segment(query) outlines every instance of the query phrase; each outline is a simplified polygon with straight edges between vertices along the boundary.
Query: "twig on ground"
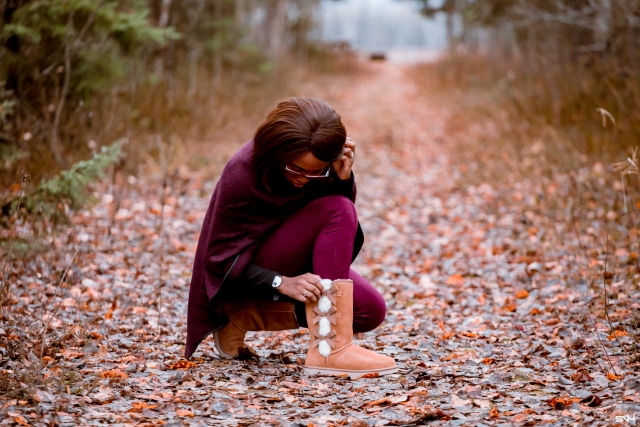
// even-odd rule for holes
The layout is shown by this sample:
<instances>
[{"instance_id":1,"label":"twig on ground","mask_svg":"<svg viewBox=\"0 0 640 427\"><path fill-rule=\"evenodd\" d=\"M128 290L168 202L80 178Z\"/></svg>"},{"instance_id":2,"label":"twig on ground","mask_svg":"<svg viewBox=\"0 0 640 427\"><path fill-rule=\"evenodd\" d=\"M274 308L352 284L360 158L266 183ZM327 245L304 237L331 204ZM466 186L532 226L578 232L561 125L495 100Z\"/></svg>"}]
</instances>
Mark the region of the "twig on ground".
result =
<instances>
[{"instance_id":1,"label":"twig on ground","mask_svg":"<svg viewBox=\"0 0 640 427\"><path fill-rule=\"evenodd\" d=\"M589 321L593 326L595 336L604 354L604 358L606 359L614 374L617 375L615 367L611 359L604 342L600 338L598 331L593 318L588 310L583 313L588 317ZM605 262L603 276L603 283L604 287L603 292L597 295L604 295L605 315L611 329L612 329L608 313L608 303L606 286L607 264L609 245L609 234L607 229L607 235L605 255ZM582 243L576 224L575 216L573 211L573 207L570 208L571 222L571 226L580 247L583 252L584 259L590 259L586 248ZM583 333L580 328L576 328L581 336L587 347L590 351L590 347ZM597 359L595 359L600 369L604 370ZM584 302L589 303L596 299L596 297ZM586 307L590 304L586 304L582 307Z\"/></svg>"},{"instance_id":2,"label":"twig on ground","mask_svg":"<svg viewBox=\"0 0 640 427\"><path fill-rule=\"evenodd\" d=\"M613 164L614 171L621 173L621 182L623 195L624 207L624 211L626 215L629 212L628 207L627 194L625 182L625 177L628 175L638 175L639 173L638 161L637 157L638 147L634 147L631 154L631 157L627 157L625 161L618 162Z\"/></svg>"},{"instance_id":3,"label":"twig on ground","mask_svg":"<svg viewBox=\"0 0 640 427\"><path fill-rule=\"evenodd\" d=\"M9 236L9 242L7 252L4 259L2 273L2 282L0 285L0 311L4 308L9 292L9 284L7 271L8 263L12 256L13 245L14 241L13 237L14 233L12 230ZM27 182L30 182L31 178L23 169L21 175L20 193L18 198L18 202L16 210L16 223L19 216L22 203L25 193L24 189Z\"/></svg>"},{"instance_id":4,"label":"twig on ground","mask_svg":"<svg viewBox=\"0 0 640 427\"><path fill-rule=\"evenodd\" d=\"M160 154L160 160L162 164L163 174L163 178L160 201L161 203L160 211L156 231L160 238L159 271L159 276L158 280L159 284L157 304L157 313L156 334L159 338L160 323L162 307L162 290L165 284L165 280L164 276L165 272L164 251L166 233L164 229L164 213L167 202L167 189L170 187L168 183L169 179L168 164L166 156L165 144L164 144L161 136L158 136L158 141L157 141Z\"/></svg>"},{"instance_id":5,"label":"twig on ground","mask_svg":"<svg viewBox=\"0 0 640 427\"><path fill-rule=\"evenodd\" d=\"M38 357L40 366L40 371L42 374L42 358L44 354L46 338L46 333L49 326L56 315L59 311L67 294L69 290L69 287L66 287L57 304L46 323L43 325L42 330L40 336L40 348ZM72 264L80 248L77 248L74 253L72 257L67 264L65 269L63 273L58 282L58 288L61 288L63 283Z\"/></svg>"},{"instance_id":6,"label":"twig on ground","mask_svg":"<svg viewBox=\"0 0 640 427\"><path fill-rule=\"evenodd\" d=\"M615 330L609 315L609 301L608 296L606 279L607 275L607 267L609 248L609 230L607 227L606 243L605 260L604 264L603 281L603 291L604 307L605 317L609 326L611 333L620 346L620 347L627 356L631 356L624 345L615 333Z\"/></svg>"}]
</instances>

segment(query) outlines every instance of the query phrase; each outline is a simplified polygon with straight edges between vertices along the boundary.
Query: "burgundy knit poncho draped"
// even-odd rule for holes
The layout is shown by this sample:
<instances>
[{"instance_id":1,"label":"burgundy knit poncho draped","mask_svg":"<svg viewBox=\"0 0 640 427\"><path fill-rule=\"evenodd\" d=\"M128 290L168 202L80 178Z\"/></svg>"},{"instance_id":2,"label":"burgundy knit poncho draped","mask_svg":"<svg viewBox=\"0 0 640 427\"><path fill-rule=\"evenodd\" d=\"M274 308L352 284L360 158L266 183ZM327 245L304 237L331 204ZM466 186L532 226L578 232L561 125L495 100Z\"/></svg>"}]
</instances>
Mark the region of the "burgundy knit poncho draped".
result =
<instances>
[{"instance_id":1,"label":"burgundy knit poncho draped","mask_svg":"<svg viewBox=\"0 0 640 427\"><path fill-rule=\"evenodd\" d=\"M203 223L195 256L189 294L185 358L190 358L201 341L208 335L223 326L228 322L221 308L220 297L216 298L222 286L231 286L241 278L244 270L252 261L254 252L262 241L295 211L310 201L331 194L342 194L355 202L356 188L353 173L349 180L342 181L333 175L329 180L311 181L301 189L293 188L283 176L268 190L259 184L252 165L253 141L248 141L227 163L214 190Z\"/></svg>"}]
</instances>

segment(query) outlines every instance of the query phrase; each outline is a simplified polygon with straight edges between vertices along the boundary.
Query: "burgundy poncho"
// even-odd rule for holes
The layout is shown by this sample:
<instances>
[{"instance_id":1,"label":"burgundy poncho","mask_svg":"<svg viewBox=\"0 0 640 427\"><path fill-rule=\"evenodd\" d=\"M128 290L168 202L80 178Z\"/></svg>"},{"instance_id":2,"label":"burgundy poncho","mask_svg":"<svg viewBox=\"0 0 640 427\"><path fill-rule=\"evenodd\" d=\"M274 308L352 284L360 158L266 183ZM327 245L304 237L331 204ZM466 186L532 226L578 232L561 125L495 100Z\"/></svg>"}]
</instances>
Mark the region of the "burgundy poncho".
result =
<instances>
[{"instance_id":1,"label":"burgundy poncho","mask_svg":"<svg viewBox=\"0 0 640 427\"><path fill-rule=\"evenodd\" d=\"M222 286L229 286L242 277L243 271L252 261L254 253L262 240L296 210L310 201L329 194L343 194L355 203L356 187L352 173L350 180L342 181L334 176L327 180L311 181L300 190L292 186L281 176L268 191L259 184L252 166L253 141L249 141L232 157L225 167L213 193L204 220L195 256L189 294L185 358L190 358L201 341L208 335L228 322L221 308L221 301L216 297Z\"/></svg>"}]
</instances>

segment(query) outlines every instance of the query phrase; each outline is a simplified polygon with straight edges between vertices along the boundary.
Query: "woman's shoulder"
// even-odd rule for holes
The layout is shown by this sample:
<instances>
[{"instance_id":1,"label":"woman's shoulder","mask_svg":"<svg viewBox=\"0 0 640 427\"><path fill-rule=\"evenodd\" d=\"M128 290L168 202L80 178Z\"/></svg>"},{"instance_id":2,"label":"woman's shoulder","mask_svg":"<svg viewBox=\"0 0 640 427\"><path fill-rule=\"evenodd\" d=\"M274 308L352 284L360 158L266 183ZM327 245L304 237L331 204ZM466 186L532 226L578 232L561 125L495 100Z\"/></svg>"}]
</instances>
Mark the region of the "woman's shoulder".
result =
<instances>
[{"instance_id":1,"label":"woman's shoulder","mask_svg":"<svg viewBox=\"0 0 640 427\"><path fill-rule=\"evenodd\" d=\"M252 141L248 141L233 155L224 167L220 180L224 181L231 180L235 181L240 180L245 184L253 179L254 174L252 166L252 150L253 145Z\"/></svg>"},{"instance_id":2,"label":"woman's shoulder","mask_svg":"<svg viewBox=\"0 0 640 427\"><path fill-rule=\"evenodd\" d=\"M245 205L253 199L256 185L255 173L253 169L252 160L252 140L242 146L231 158L226 164L217 182L214 198L220 203L226 206Z\"/></svg>"}]
</instances>

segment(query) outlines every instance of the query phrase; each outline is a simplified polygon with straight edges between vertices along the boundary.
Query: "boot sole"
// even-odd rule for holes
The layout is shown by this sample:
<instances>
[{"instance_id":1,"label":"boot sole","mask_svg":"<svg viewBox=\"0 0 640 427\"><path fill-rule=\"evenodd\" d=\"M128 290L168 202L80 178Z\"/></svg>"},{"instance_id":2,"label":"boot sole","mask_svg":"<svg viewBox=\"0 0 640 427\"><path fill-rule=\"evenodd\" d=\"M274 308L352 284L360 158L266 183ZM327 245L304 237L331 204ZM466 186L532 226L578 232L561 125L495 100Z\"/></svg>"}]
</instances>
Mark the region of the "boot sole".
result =
<instances>
[{"instance_id":1,"label":"boot sole","mask_svg":"<svg viewBox=\"0 0 640 427\"><path fill-rule=\"evenodd\" d=\"M350 370L330 369L314 367L304 367L305 374L310 375L340 376L348 376L352 379L358 378L365 375L377 374L381 376L391 374L397 372L398 368L396 367L384 369L374 370L370 370L356 371Z\"/></svg>"}]
</instances>

